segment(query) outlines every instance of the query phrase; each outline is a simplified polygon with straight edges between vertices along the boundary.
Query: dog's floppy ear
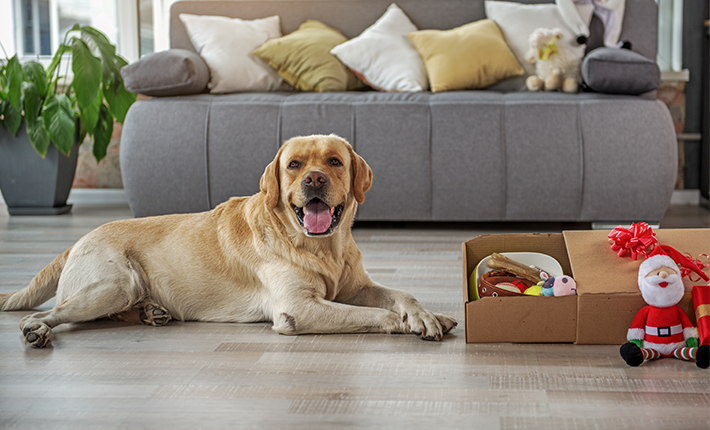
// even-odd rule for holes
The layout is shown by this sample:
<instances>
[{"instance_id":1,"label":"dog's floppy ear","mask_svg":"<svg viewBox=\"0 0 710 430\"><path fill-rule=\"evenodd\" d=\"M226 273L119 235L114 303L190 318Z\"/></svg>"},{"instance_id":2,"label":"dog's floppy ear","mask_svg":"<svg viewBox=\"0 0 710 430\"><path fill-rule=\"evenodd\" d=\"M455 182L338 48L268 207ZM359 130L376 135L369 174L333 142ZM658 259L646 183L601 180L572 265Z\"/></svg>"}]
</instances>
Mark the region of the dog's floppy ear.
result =
<instances>
[{"instance_id":1,"label":"dog's floppy ear","mask_svg":"<svg viewBox=\"0 0 710 430\"><path fill-rule=\"evenodd\" d=\"M279 174L280 170L279 167L281 150L275 158L266 168L260 180L260 190L265 196L266 203L269 209L274 209L278 204L280 195Z\"/></svg>"},{"instance_id":2,"label":"dog's floppy ear","mask_svg":"<svg viewBox=\"0 0 710 430\"><path fill-rule=\"evenodd\" d=\"M351 154L353 174L353 190L355 198L358 204L363 204L365 200L365 193L371 188L373 175L372 170L363 158L356 154L351 146L349 149Z\"/></svg>"}]
</instances>

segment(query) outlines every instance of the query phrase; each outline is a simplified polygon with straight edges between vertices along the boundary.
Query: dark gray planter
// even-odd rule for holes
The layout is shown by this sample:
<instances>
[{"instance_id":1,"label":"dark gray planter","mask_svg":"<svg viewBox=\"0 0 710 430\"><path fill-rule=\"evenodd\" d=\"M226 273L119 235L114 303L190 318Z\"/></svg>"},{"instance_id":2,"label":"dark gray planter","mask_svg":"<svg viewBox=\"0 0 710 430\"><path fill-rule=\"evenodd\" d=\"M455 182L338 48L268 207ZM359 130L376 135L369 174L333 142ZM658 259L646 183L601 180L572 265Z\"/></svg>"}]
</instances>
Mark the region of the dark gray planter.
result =
<instances>
[{"instance_id":1,"label":"dark gray planter","mask_svg":"<svg viewBox=\"0 0 710 430\"><path fill-rule=\"evenodd\" d=\"M69 157L61 153L52 143L43 160L28 140L24 121L15 137L9 132L0 126L0 187L10 215L56 215L66 213L71 210L71 205L66 204L75 173L78 155L78 147L76 140Z\"/></svg>"}]
</instances>

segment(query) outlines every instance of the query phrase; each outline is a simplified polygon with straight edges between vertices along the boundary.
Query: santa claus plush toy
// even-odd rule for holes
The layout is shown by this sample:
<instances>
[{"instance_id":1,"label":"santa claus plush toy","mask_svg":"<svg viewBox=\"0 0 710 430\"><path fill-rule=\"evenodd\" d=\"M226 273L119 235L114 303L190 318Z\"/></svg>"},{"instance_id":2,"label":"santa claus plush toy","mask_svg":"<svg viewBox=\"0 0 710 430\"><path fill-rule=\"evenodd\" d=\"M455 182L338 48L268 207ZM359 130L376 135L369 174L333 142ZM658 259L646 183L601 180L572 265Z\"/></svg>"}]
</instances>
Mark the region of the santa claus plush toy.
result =
<instances>
[{"instance_id":1,"label":"santa claus plush toy","mask_svg":"<svg viewBox=\"0 0 710 430\"><path fill-rule=\"evenodd\" d=\"M695 360L698 367L707 369L710 365L710 345L698 346L698 333L685 312L677 305L684 296L685 290L679 265L697 273L710 285L710 278L698 268L696 264L673 248L666 245L658 245L648 258L639 266L638 283L644 301L648 304L637 313L627 335L628 342L621 347L620 354L629 366L638 366L645 361L665 357L674 357L685 360Z\"/></svg>"}]
</instances>

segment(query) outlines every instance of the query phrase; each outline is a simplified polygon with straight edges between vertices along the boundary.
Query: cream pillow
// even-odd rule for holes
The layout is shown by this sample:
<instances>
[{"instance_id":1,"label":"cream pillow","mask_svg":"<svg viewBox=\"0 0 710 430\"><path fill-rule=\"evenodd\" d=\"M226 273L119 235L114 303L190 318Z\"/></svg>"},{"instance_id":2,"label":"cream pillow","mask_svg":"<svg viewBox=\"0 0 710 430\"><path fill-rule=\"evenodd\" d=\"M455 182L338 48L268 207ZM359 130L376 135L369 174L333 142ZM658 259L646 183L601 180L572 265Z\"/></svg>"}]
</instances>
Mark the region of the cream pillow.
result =
<instances>
[{"instance_id":1,"label":"cream pillow","mask_svg":"<svg viewBox=\"0 0 710 430\"><path fill-rule=\"evenodd\" d=\"M407 36L408 33L417 31L416 27L402 10L396 4L392 3L384 14L371 26L362 32L359 36L337 46L330 51L367 84L376 89L386 91L418 92L428 90L428 81L425 68L420 56Z\"/></svg>"},{"instance_id":2,"label":"cream pillow","mask_svg":"<svg viewBox=\"0 0 710 430\"><path fill-rule=\"evenodd\" d=\"M409 37L424 60L432 92L485 88L504 79L524 74L524 71L507 45L499 28L493 20L484 19L449 30L426 30L410 33Z\"/></svg>"},{"instance_id":3,"label":"cream pillow","mask_svg":"<svg viewBox=\"0 0 710 430\"><path fill-rule=\"evenodd\" d=\"M321 22L314 20L307 20L294 32L276 39L270 39L254 51L255 55L266 62L270 66L287 82L298 90L322 92L331 91L343 91L360 88L362 84L357 77L342 64L335 56L330 53L331 49L347 40L341 33Z\"/></svg>"},{"instance_id":4,"label":"cream pillow","mask_svg":"<svg viewBox=\"0 0 710 430\"><path fill-rule=\"evenodd\" d=\"M567 50L580 59L584 56L585 45L576 44L577 35L573 29L568 26L556 4L524 4L512 2L485 0L485 6L486 16L498 24L508 44L511 48L519 62L523 65L527 74L535 74L535 65L527 62L525 57L530 47L529 39L534 30L541 27L546 28L559 28L563 34L563 38L559 43L564 45ZM594 4L576 5L577 9L582 20L589 26L594 10Z\"/></svg>"},{"instance_id":5,"label":"cream pillow","mask_svg":"<svg viewBox=\"0 0 710 430\"><path fill-rule=\"evenodd\" d=\"M180 14L179 17L184 24L194 46L209 68L210 74L209 88L211 93L224 93L248 91L274 91L280 89L283 83L282 78L260 59L252 55L252 51L267 40L281 36L280 18L276 16L250 21L220 16L207 16Z\"/></svg>"}]
</instances>

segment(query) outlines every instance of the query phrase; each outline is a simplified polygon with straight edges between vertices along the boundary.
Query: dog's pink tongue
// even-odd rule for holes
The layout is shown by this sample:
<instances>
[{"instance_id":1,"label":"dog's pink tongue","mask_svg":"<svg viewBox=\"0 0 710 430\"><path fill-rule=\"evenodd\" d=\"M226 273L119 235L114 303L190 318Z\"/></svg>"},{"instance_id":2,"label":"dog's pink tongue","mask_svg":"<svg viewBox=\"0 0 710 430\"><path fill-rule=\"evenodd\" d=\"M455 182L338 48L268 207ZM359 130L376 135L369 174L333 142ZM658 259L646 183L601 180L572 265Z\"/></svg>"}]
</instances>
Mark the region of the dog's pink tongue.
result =
<instances>
[{"instance_id":1,"label":"dog's pink tongue","mask_svg":"<svg viewBox=\"0 0 710 430\"><path fill-rule=\"evenodd\" d=\"M318 234L326 232L330 226L332 217L331 216L330 209L326 204L321 201L310 201L304 209L304 226L308 232Z\"/></svg>"}]
</instances>

